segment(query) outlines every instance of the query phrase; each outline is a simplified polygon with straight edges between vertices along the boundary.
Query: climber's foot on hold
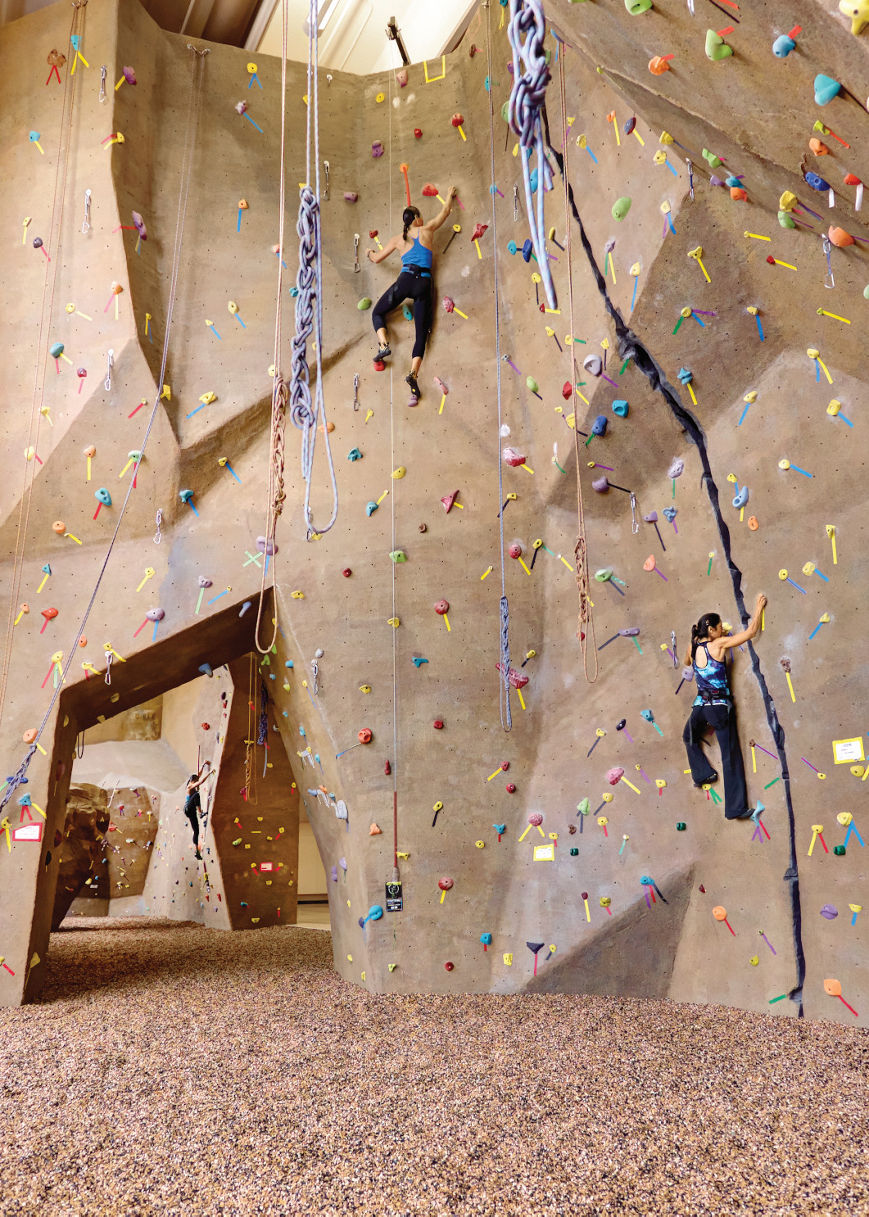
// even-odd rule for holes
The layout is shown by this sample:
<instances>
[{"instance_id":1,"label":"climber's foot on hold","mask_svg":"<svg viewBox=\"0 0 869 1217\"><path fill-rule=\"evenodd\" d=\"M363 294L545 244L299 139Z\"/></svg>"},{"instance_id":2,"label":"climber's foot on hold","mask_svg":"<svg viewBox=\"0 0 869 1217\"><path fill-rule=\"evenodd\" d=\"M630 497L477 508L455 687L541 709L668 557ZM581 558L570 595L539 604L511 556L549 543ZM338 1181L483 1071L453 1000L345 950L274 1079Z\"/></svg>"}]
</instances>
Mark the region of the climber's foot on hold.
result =
<instances>
[{"instance_id":1,"label":"climber's foot on hold","mask_svg":"<svg viewBox=\"0 0 869 1217\"><path fill-rule=\"evenodd\" d=\"M377 354L375 357L375 361L382 361L392 354L389 344L379 346Z\"/></svg>"},{"instance_id":2,"label":"climber's foot on hold","mask_svg":"<svg viewBox=\"0 0 869 1217\"><path fill-rule=\"evenodd\" d=\"M405 378L406 382L410 389L412 394L418 401L421 396L417 379L414 373L410 372Z\"/></svg>"},{"instance_id":3,"label":"climber's foot on hold","mask_svg":"<svg viewBox=\"0 0 869 1217\"><path fill-rule=\"evenodd\" d=\"M756 822L757 809L753 808L748 808L738 816L734 818L741 819L752 819Z\"/></svg>"},{"instance_id":4,"label":"climber's foot on hold","mask_svg":"<svg viewBox=\"0 0 869 1217\"><path fill-rule=\"evenodd\" d=\"M202 856L200 851L197 848L195 851L195 856L198 860L202 860Z\"/></svg>"},{"instance_id":5,"label":"climber's foot on hold","mask_svg":"<svg viewBox=\"0 0 869 1217\"><path fill-rule=\"evenodd\" d=\"M701 783L695 783L695 788L700 789L704 788L705 786L713 784L719 780L719 776L718 773L713 771L713 773Z\"/></svg>"}]
</instances>

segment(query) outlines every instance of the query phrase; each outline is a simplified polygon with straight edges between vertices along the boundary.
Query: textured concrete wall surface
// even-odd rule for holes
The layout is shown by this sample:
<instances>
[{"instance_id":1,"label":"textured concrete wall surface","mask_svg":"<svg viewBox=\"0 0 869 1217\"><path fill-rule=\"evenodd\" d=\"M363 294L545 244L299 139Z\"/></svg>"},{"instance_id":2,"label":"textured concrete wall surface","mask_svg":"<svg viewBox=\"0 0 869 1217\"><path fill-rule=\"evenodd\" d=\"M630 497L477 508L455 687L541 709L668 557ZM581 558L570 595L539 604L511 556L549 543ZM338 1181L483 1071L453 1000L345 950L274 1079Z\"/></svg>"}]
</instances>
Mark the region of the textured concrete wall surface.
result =
<instances>
[{"instance_id":1,"label":"textured concrete wall surface","mask_svg":"<svg viewBox=\"0 0 869 1217\"><path fill-rule=\"evenodd\" d=\"M163 34L132 0L91 2L76 28L86 60L73 73L69 6L59 5L0 30L8 133L0 211L10 303L3 311L3 672L0 741L10 776L27 759L27 786L11 784L0 845L0 1001L15 1005L39 992L58 871L49 845L63 818L76 732L226 664L232 681L213 812L225 927L256 926L294 909L300 796L326 866L336 967L345 979L380 992L561 991L650 995L851 1022L866 1015L865 657L857 625L864 566L866 236L854 183L867 162L866 44L828 4L695 6L664 0L636 15L618 2L548 6L547 167L539 168L556 308L549 310L537 260L522 257L529 230L519 142L501 115L511 87L507 8L481 8L461 48L444 61L371 77L320 74L318 119L322 244L322 384L329 429L319 420L310 490L313 536L305 530L300 430L286 420L284 503L274 556L266 555L273 363L291 380L298 184L315 179L304 136L314 100L302 65L287 64L287 229L278 255L281 64ZM725 821L718 787L694 789L681 736L696 689L679 678L692 622L712 610L740 630L759 591L769 596L762 633L733 654L731 674L752 805L765 804L761 822ZM406 187L427 218L455 183L460 201L435 239L435 318L414 407L405 385L414 328L399 310L390 321L391 359L377 371L369 307L396 275L396 258L372 266L363 251L399 231ZM42 842L13 839L24 789L45 818ZM254 770L266 805L261 828L245 799ZM60 80L44 84L50 48L68 48ZM508 710L499 669L506 634L513 673ZM338 522L330 529L329 442L338 490ZM819 75L844 85L833 100L815 99ZM778 58L771 44L799 24L793 51ZM390 911L386 886L399 872L403 908ZM719 35L733 55L707 57ZM274 356L277 302L284 341Z\"/></svg>"}]
</instances>

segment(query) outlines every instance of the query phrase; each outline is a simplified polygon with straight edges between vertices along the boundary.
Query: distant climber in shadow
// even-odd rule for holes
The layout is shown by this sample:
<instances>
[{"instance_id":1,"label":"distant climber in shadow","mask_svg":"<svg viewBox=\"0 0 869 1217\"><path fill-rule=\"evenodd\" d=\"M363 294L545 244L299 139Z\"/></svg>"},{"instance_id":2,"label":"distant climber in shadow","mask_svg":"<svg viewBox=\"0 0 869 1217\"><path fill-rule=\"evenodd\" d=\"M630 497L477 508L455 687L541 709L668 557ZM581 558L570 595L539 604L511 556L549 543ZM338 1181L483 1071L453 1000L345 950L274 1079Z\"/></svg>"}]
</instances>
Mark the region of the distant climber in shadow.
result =
<instances>
[{"instance_id":1,"label":"distant climber in shadow","mask_svg":"<svg viewBox=\"0 0 869 1217\"><path fill-rule=\"evenodd\" d=\"M715 613L704 614L692 628L690 648L684 662L693 667L698 692L683 733L693 781L697 787L717 781L719 776L712 767L702 747L703 737L708 729L714 729L720 748L725 791L725 818L729 820L752 818L756 821L764 806L749 808L744 766L725 660L725 652L754 638L760 630L762 613L767 601L763 594L758 594L753 615L746 629L738 633L725 636L720 616Z\"/></svg>"},{"instance_id":2,"label":"distant climber in shadow","mask_svg":"<svg viewBox=\"0 0 869 1217\"><path fill-rule=\"evenodd\" d=\"M380 345L375 359L381 361L391 354L386 327L386 316L408 299L412 299L415 330L415 340L412 352L411 369L405 379L416 402L421 397L417 379L433 317L433 233L444 224L452 209L452 202L459 190L453 185L441 210L434 219L424 222L418 208L409 205L402 213L403 233L393 237L379 251L370 248L366 251L369 261L378 264L396 250L401 254L402 269L397 279L375 304L373 311L373 324Z\"/></svg>"},{"instance_id":3,"label":"distant climber in shadow","mask_svg":"<svg viewBox=\"0 0 869 1217\"><path fill-rule=\"evenodd\" d=\"M184 807L184 812L190 822L193 833L193 840L196 858L201 860L201 855L199 847L199 813L201 809L201 803L199 788L208 778L214 776L214 772L210 770L210 761L205 760L198 773L192 774L188 780L186 788L187 792ZM209 772L203 773L207 767Z\"/></svg>"}]
</instances>

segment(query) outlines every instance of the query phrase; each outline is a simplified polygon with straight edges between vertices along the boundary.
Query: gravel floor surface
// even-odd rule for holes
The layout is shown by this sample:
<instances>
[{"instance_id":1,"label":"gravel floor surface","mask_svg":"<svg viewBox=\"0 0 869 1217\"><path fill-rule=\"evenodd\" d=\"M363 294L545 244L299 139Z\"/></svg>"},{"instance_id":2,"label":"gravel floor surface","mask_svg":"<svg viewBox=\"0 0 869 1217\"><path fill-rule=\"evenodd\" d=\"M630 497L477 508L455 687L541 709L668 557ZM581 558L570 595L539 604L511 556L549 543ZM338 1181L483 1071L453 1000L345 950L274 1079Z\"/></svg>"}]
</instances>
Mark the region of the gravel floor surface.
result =
<instances>
[{"instance_id":1,"label":"gravel floor surface","mask_svg":"<svg viewBox=\"0 0 869 1217\"><path fill-rule=\"evenodd\" d=\"M856 1029L669 1002L570 996L372 996L343 982L331 968L331 935L292 927L230 934L169 921L84 919L52 936L47 985L40 1004L0 1012L0 1214L4 1217L275 1214L484 1217L590 1217L594 1215L869 1214L868 1032Z\"/></svg>"}]
</instances>

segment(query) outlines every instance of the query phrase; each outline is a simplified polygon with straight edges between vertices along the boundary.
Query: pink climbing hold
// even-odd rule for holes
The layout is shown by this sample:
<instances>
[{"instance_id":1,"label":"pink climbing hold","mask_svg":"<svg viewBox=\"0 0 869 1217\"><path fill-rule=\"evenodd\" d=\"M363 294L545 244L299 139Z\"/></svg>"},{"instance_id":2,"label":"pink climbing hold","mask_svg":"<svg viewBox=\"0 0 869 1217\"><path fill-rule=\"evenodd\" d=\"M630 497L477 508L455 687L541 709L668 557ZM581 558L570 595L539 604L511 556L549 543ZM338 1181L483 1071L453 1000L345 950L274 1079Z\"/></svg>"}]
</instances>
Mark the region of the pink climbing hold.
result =
<instances>
[{"instance_id":1,"label":"pink climbing hold","mask_svg":"<svg viewBox=\"0 0 869 1217\"><path fill-rule=\"evenodd\" d=\"M449 296L445 296L442 301L444 310L448 313L452 313L455 307L455 303L453 299Z\"/></svg>"},{"instance_id":2,"label":"pink climbing hold","mask_svg":"<svg viewBox=\"0 0 869 1217\"><path fill-rule=\"evenodd\" d=\"M501 453L505 462L512 467L517 467L525 464L526 460L525 456L519 453L513 447L505 447Z\"/></svg>"},{"instance_id":3,"label":"pink climbing hold","mask_svg":"<svg viewBox=\"0 0 869 1217\"><path fill-rule=\"evenodd\" d=\"M607 771L606 777L609 784L614 786L618 784L618 783L624 775L624 769L620 767L614 767Z\"/></svg>"}]
</instances>

